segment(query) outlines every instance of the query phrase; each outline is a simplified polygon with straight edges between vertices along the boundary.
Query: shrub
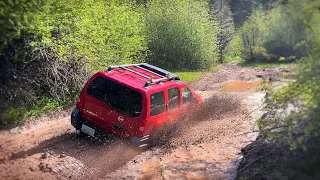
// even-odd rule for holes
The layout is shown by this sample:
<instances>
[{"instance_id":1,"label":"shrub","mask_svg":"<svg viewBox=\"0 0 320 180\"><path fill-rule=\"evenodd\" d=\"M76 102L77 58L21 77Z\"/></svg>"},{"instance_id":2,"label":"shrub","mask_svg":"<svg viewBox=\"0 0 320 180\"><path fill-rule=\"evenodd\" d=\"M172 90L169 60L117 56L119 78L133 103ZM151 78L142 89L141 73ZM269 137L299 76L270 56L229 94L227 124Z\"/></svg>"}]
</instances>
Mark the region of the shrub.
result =
<instances>
[{"instance_id":1,"label":"shrub","mask_svg":"<svg viewBox=\"0 0 320 180\"><path fill-rule=\"evenodd\" d=\"M217 52L216 41L216 34L213 21L209 19L207 3L203 1L183 0L155 0L148 3L147 14L147 24L148 46L151 52L148 62L171 69L200 69L204 68L206 69L215 64Z\"/></svg>"},{"instance_id":2,"label":"shrub","mask_svg":"<svg viewBox=\"0 0 320 180\"><path fill-rule=\"evenodd\" d=\"M38 103L39 99L53 99L62 104L73 102L75 98L93 71L104 69L109 65L144 61L144 55L147 49L147 45L145 41L145 11L129 1L120 1L86 0L82 1L72 0L67 2L63 0L28 1L28 3L19 0L8 3L1 3L0 10L1 43L0 50L0 102L0 109L4 112L12 107L18 109L25 106L32 106ZM0 115L0 119L9 117Z\"/></svg>"}]
</instances>

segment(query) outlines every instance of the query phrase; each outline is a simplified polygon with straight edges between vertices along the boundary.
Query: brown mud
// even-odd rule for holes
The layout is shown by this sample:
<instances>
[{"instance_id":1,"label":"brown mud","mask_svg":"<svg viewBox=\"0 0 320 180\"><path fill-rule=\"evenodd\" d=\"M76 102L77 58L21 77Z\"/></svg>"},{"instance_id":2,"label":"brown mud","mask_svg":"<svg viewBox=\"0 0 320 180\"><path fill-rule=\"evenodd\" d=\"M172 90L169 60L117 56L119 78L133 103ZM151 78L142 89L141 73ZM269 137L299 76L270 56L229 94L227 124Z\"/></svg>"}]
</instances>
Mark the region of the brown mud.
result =
<instances>
[{"instance_id":1,"label":"brown mud","mask_svg":"<svg viewBox=\"0 0 320 180\"><path fill-rule=\"evenodd\" d=\"M255 120L263 115L261 109L265 94L261 90L261 82L274 82L280 79L282 68L266 68L262 69L241 67L236 64L229 64L224 66L217 72L208 72L204 77L189 85L206 100L204 105L194 114L178 123L174 128L167 132L158 145L144 152L140 151L126 140L111 135L103 139L94 139L79 135L70 124L69 112L65 112L57 117L45 117L27 123L19 127L9 130L0 131L0 179L127 179L234 179L241 155L241 149L255 140L257 135L256 131Z\"/></svg>"}]
</instances>

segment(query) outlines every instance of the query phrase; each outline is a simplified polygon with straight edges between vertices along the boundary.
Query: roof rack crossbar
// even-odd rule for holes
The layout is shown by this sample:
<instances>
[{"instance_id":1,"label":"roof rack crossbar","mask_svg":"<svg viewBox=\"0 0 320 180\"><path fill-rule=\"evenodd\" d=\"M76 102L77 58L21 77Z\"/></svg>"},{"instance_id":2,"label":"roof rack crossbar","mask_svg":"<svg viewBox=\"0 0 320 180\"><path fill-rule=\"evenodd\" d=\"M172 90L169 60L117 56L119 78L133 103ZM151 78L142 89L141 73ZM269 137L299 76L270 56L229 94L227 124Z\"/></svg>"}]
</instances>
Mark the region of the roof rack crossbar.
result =
<instances>
[{"instance_id":1,"label":"roof rack crossbar","mask_svg":"<svg viewBox=\"0 0 320 180\"><path fill-rule=\"evenodd\" d=\"M167 79L174 80L180 80L179 76L176 75L170 72L155 66L145 63L141 63L141 65L139 65L140 67L143 66L143 68L148 69L148 70L156 72L157 74L161 74L163 77L167 77Z\"/></svg>"},{"instance_id":2,"label":"roof rack crossbar","mask_svg":"<svg viewBox=\"0 0 320 180\"><path fill-rule=\"evenodd\" d=\"M119 67L119 68L124 69L131 72L141 76L145 78L150 79L151 77L145 75L133 70L126 67L120 66Z\"/></svg>"},{"instance_id":3,"label":"roof rack crossbar","mask_svg":"<svg viewBox=\"0 0 320 180\"><path fill-rule=\"evenodd\" d=\"M170 78L164 77L162 78L156 79L151 82L156 83L158 83L165 80L172 80Z\"/></svg>"},{"instance_id":4,"label":"roof rack crossbar","mask_svg":"<svg viewBox=\"0 0 320 180\"><path fill-rule=\"evenodd\" d=\"M171 73L170 72L152 65L145 63L142 63L138 64L130 64L115 66L111 66L106 70L109 71L110 71L114 69L114 68L118 68L126 70L148 79L148 81L146 82L144 87L148 87L152 85L154 83L161 83L162 81L179 80L180 80L179 76L176 75ZM154 79L152 78L154 77L150 77L141 73L130 68L128 67L132 66L143 70L161 77L162 78Z\"/></svg>"},{"instance_id":5,"label":"roof rack crossbar","mask_svg":"<svg viewBox=\"0 0 320 180\"><path fill-rule=\"evenodd\" d=\"M144 86L144 87L148 87L152 85L154 83L155 84L160 83L167 80L168 81L175 79L174 77L164 77L162 78L161 78L153 80L147 81Z\"/></svg>"},{"instance_id":6,"label":"roof rack crossbar","mask_svg":"<svg viewBox=\"0 0 320 180\"><path fill-rule=\"evenodd\" d=\"M140 65L142 64L126 64L122 65L116 66L111 66L106 70L109 71L115 68L127 67L131 66Z\"/></svg>"},{"instance_id":7,"label":"roof rack crossbar","mask_svg":"<svg viewBox=\"0 0 320 180\"><path fill-rule=\"evenodd\" d=\"M142 69L145 71L149 72L158 76L162 78L164 77L166 77L153 71L151 71L142 67L138 65L132 65L137 68Z\"/></svg>"}]
</instances>

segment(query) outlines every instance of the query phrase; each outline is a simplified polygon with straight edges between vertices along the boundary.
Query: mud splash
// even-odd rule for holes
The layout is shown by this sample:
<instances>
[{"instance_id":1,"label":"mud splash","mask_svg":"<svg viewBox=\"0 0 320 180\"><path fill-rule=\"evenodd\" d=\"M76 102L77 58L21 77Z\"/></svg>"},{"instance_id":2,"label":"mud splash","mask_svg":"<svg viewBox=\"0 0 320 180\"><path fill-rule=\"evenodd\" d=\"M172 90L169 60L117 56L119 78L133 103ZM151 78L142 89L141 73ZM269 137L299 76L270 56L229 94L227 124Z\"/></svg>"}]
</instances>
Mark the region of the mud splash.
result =
<instances>
[{"instance_id":1,"label":"mud splash","mask_svg":"<svg viewBox=\"0 0 320 180\"><path fill-rule=\"evenodd\" d=\"M264 83L260 80L258 81L251 81L253 82L247 81L230 81L219 84L218 87L222 87L225 92L236 92L245 91L254 87L256 87ZM264 85L268 86L269 84L267 83Z\"/></svg>"}]
</instances>

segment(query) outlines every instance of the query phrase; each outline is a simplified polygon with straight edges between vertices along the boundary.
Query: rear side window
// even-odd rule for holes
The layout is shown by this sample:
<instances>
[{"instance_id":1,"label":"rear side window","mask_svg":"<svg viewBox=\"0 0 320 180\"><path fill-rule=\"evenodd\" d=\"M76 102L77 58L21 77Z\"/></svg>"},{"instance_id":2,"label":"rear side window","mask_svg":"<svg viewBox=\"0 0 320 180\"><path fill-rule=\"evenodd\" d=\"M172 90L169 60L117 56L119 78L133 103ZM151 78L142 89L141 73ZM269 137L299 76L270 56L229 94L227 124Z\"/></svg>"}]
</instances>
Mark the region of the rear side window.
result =
<instances>
[{"instance_id":1,"label":"rear side window","mask_svg":"<svg viewBox=\"0 0 320 180\"><path fill-rule=\"evenodd\" d=\"M175 87L175 88L168 89L168 93L169 99L168 109L170 110L174 109L179 108L180 102L180 100L179 89Z\"/></svg>"},{"instance_id":2,"label":"rear side window","mask_svg":"<svg viewBox=\"0 0 320 180\"><path fill-rule=\"evenodd\" d=\"M162 91L158 92L157 92L150 95L150 116L154 116L162 113L165 111L165 105L164 92Z\"/></svg>"},{"instance_id":3,"label":"rear side window","mask_svg":"<svg viewBox=\"0 0 320 180\"><path fill-rule=\"evenodd\" d=\"M188 88L184 87L182 91L183 103L183 104L190 103L192 99L192 94L190 90Z\"/></svg>"},{"instance_id":4,"label":"rear side window","mask_svg":"<svg viewBox=\"0 0 320 180\"><path fill-rule=\"evenodd\" d=\"M121 84L99 76L91 82L87 89L87 93L92 96L108 104L113 109L129 116L134 117L140 115L142 107L142 98L140 93L138 92L123 86Z\"/></svg>"}]
</instances>

